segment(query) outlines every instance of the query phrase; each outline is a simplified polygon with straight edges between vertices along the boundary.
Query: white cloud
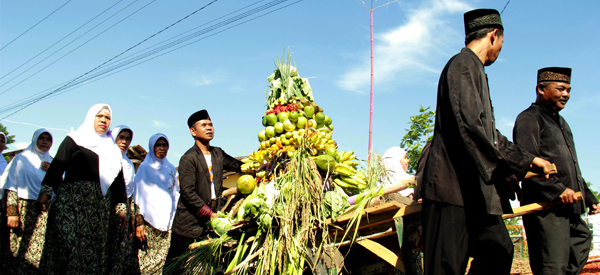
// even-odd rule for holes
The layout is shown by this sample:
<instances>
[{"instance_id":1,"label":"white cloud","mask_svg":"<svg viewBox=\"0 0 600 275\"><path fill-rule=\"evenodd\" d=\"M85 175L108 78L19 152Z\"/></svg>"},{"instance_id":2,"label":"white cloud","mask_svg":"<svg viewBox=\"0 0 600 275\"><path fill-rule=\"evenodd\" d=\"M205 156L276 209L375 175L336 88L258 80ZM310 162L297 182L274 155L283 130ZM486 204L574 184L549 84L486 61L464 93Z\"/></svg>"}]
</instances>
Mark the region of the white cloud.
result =
<instances>
[{"instance_id":1,"label":"white cloud","mask_svg":"<svg viewBox=\"0 0 600 275\"><path fill-rule=\"evenodd\" d=\"M207 86L225 83L228 77L228 73L218 70L217 71L206 73L198 72L196 71L184 73L185 81L189 83L194 86Z\"/></svg>"},{"instance_id":2,"label":"white cloud","mask_svg":"<svg viewBox=\"0 0 600 275\"><path fill-rule=\"evenodd\" d=\"M455 51L454 43L448 45L448 41L462 41L463 34L447 25L450 19L456 21L456 17L471 9L468 5L458 0L431 0L422 2L418 8L402 8L400 16L408 18L405 23L380 35L377 35L374 45L375 65L375 80L378 85L403 77L412 78L417 74L438 74L439 70L432 66L438 63L441 56L448 57L448 52ZM356 92L367 91L370 84L370 54L362 54L366 57L343 74L338 84L343 89Z\"/></svg>"},{"instance_id":3,"label":"white cloud","mask_svg":"<svg viewBox=\"0 0 600 275\"><path fill-rule=\"evenodd\" d=\"M153 122L152 126L156 128L167 128L168 126L169 125L164 122L159 120L153 120Z\"/></svg>"},{"instance_id":4,"label":"white cloud","mask_svg":"<svg viewBox=\"0 0 600 275\"><path fill-rule=\"evenodd\" d=\"M512 132L514 127L514 120L513 120L506 118L496 118L496 128L504 135L509 138L512 136Z\"/></svg>"},{"instance_id":5,"label":"white cloud","mask_svg":"<svg viewBox=\"0 0 600 275\"><path fill-rule=\"evenodd\" d=\"M11 144L6 145L10 148L10 149L6 151L5 152L17 150L24 149L28 146L29 146L30 143L26 142L15 142Z\"/></svg>"}]
</instances>

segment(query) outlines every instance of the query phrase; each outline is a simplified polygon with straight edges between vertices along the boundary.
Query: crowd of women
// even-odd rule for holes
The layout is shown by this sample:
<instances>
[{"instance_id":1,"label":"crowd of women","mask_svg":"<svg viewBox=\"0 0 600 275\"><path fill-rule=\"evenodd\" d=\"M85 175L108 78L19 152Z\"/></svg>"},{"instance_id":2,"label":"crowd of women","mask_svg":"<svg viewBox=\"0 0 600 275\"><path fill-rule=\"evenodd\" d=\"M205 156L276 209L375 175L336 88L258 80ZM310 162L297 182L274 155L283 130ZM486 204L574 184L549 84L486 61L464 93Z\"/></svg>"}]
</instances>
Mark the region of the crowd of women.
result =
<instances>
[{"instance_id":1,"label":"crowd of women","mask_svg":"<svg viewBox=\"0 0 600 275\"><path fill-rule=\"evenodd\" d=\"M133 130L123 124L110 130L114 115L107 104L98 104L90 108L82 125L63 140L54 158L48 153L54 141L52 135L46 128L34 131L31 144L24 150L15 156L9 164L0 159L0 191L2 215L0 225L0 263L2 274L150 274L161 273L169 249L171 229L179 193L177 169L167 159L169 140L166 135L158 133L150 137L147 155L136 171L133 164L127 157L127 151L133 137ZM0 134L0 148L4 149L7 136Z\"/></svg>"}]
</instances>

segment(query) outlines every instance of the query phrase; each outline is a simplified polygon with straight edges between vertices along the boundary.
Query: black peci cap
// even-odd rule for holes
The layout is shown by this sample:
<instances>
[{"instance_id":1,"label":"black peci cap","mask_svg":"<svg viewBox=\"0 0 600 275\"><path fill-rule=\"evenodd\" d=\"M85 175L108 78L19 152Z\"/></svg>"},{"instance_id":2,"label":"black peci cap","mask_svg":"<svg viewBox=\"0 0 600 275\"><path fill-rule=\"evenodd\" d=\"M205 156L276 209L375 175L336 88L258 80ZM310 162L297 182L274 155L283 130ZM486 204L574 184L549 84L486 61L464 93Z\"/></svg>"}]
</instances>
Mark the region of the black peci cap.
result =
<instances>
[{"instance_id":1,"label":"black peci cap","mask_svg":"<svg viewBox=\"0 0 600 275\"><path fill-rule=\"evenodd\" d=\"M538 70L537 83L546 81L555 82L561 82L570 83L571 72L572 70L571 68L561 67L547 67Z\"/></svg>"},{"instance_id":2,"label":"black peci cap","mask_svg":"<svg viewBox=\"0 0 600 275\"><path fill-rule=\"evenodd\" d=\"M465 35L468 35L473 32L481 29L488 28L494 28L503 29L503 27L500 15L498 11L494 9L477 9L465 13L464 17Z\"/></svg>"},{"instance_id":3,"label":"black peci cap","mask_svg":"<svg viewBox=\"0 0 600 275\"><path fill-rule=\"evenodd\" d=\"M191 115L188 119L188 124L189 128L193 128L192 127L197 121L206 119L210 120L210 117L207 111L205 110L200 110Z\"/></svg>"}]
</instances>

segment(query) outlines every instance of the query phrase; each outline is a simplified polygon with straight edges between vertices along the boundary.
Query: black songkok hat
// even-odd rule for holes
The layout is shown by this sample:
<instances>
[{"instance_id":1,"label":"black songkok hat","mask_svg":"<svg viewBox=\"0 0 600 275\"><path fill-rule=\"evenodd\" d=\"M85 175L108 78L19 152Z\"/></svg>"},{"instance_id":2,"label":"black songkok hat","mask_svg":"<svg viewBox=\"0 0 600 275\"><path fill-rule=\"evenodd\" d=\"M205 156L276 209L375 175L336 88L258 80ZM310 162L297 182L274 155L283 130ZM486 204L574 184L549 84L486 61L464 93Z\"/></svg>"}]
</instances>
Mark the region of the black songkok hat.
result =
<instances>
[{"instance_id":1,"label":"black songkok hat","mask_svg":"<svg viewBox=\"0 0 600 275\"><path fill-rule=\"evenodd\" d=\"M572 70L571 68L559 67L549 67L543 68L538 70L537 83L546 81L555 82L561 82L570 83L571 72Z\"/></svg>"},{"instance_id":2,"label":"black songkok hat","mask_svg":"<svg viewBox=\"0 0 600 275\"><path fill-rule=\"evenodd\" d=\"M464 14L465 35L468 35L473 32L481 29L488 28L494 28L503 29L503 27L500 15L498 11L494 9L476 9L468 12Z\"/></svg>"},{"instance_id":3,"label":"black songkok hat","mask_svg":"<svg viewBox=\"0 0 600 275\"><path fill-rule=\"evenodd\" d=\"M205 110L200 110L191 115L188 119L188 125L190 128L198 121L207 119L210 120L210 117L207 111Z\"/></svg>"}]
</instances>

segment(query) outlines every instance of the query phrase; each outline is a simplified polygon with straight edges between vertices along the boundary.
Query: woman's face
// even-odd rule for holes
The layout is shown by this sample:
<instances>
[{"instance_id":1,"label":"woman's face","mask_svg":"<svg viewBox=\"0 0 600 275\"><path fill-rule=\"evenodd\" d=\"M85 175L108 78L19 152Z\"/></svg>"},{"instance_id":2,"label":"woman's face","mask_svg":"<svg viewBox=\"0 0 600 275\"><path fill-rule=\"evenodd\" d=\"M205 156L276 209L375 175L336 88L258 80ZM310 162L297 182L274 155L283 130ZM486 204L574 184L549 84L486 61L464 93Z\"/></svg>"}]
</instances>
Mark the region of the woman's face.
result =
<instances>
[{"instance_id":1,"label":"woman's face","mask_svg":"<svg viewBox=\"0 0 600 275\"><path fill-rule=\"evenodd\" d=\"M47 152L51 148L53 141L52 143L52 138L50 134L48 133L42 133L39 137L36 144L38 149L43 153Z\"/></svg>"},{"instance_id":2,"label":"woman's face","mask_svg":"<svg viewBox=\"0 0 600 275\"><path fill-rule=\"evenodd\" d=\"M404 155L400 161L401 165L406 173L407 171L408 173L409 161L406 154L404 154Z\"/></svg>"},{"instance_id":3,"label":"woman's face","mask_svg":"<svg viewBox=\"0 0 600 275\"><path fill-rule=\"evenodd\" d=\"M132 140L132 136L130 131L128 130L122 130L117 137L116 142L117 145L121 151L121 153L125 153L128 149Z\"/></svg>"},{"instance_id":4,"label":"woman's face","mask_svg":"<svg viewBox=\"0 0 600 275\"><path fill-rule=\"evenodd\" d=\"M95 117L94 122L94 127L95 131L99 134L103 134L107 132L110 126L111 122L111 114L106 109L102 109Z\"/></svg>"},{"instance_id":5,"label":"woman's face","mask_svg":"<svg viewBox=\"0 0 600 275\"><path fill-rule=\"evenodd\" d=\"M169 145L166 139L161 137L161 138L158 139L154 146L154 153L156 157L160 159L164 159L167 155L168 149L169 149Z\"/></svg>"}]
</instances>

